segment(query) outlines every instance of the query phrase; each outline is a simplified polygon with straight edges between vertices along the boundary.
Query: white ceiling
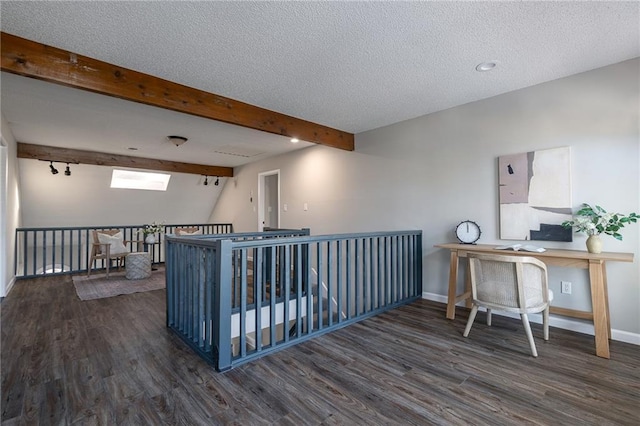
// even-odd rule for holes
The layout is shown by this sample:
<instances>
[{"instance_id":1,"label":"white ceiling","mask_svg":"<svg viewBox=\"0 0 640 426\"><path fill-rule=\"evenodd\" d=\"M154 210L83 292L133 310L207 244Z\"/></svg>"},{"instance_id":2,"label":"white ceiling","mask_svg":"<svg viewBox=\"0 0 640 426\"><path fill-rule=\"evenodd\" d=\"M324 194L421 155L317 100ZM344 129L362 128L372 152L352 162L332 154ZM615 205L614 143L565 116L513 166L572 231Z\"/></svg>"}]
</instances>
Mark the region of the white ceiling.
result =
<instances>
[{"instance_id":1,"label":"white ceiling","mask_svg":"<svg viewBox=\"0 0 640 426\"><path fill-rule=\"evenodd\" d=\"M2 31L289 115L349 132L357 133L640 56L640 2L183 2L2 2L0 6ZM2 111L18 141L208 164L235 166L309 144L291 145L285 138L2 73ZM168 134L186 135L191 140L179 149L165 141ZM253 158L214 153L232 147L253 151ZM499 63L492 72L475 72L476 64L491 60ZM128 147L138 147L139 152L126 151Z\"/></svg>"}]
</instances>

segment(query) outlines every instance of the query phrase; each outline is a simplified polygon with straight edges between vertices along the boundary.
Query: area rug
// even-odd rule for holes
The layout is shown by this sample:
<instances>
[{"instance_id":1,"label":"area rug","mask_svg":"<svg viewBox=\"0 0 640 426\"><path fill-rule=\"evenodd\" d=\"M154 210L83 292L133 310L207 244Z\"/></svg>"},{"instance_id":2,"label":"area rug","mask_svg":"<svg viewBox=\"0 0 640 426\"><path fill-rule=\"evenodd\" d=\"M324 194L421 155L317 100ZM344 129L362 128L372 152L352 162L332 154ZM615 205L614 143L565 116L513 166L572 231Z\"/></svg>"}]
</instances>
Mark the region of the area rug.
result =
<instances>
[{"instance_id":1,"label":"area rug","mask_svg":"<svg viewBox=\"0 0 640 426\"><path fill-rule=\"evenodd\" d=\"M166 285L164 268L158 268L158 270L152 271L151 276L145 279L133 280L126 279L124 270L120 272L116 271L110 272L108 279L105 274L93 274L89 277L83 275L73 276L72 278L78 297L82 300L91 300L112 297L125 294L130 294L138 292L144 292L153 290L164 289Z\"/></svg>"}]
</instances>

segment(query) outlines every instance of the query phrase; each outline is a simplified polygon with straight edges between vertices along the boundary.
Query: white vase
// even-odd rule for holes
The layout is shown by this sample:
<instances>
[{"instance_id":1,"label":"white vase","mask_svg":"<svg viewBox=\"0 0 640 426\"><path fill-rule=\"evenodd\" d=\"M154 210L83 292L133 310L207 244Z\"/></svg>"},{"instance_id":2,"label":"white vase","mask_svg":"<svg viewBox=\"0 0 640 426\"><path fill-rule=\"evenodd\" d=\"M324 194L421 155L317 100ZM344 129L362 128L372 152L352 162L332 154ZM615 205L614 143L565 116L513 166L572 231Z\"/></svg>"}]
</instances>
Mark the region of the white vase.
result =
<instances>
[{"instance_id":1,"label":"white vase","mask_svg":"<svg viewBox=\"0 0 640 426\"><path fill-rule=\"evenodd\" d=\"M145 236L145 243L148 244L154 244L156 241L156 236L152 234Z\"/></svg>"},{"instance_id":2,"label":"white vase","mask_svg":"<svg viewBox=\"0 0 640 426\"><path fill-rule=\"evenodd\" d=\"M602 252L602 242L599 235L591 235L587 238L586 242L587 250L590 254L591 253L597 254Z\"/></svg>"}]
</instances>

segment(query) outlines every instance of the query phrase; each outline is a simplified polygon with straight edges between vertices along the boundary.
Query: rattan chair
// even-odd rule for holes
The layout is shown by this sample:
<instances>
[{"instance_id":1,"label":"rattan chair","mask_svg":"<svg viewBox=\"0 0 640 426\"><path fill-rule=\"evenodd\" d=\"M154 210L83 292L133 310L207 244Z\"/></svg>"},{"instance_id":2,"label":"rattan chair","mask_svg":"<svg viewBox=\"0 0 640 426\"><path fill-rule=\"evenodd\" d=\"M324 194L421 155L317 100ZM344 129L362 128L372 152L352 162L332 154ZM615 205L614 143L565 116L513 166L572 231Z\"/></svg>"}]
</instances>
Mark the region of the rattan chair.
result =
<instances>
[{"instance_id":1,"label":"rattan chair","mask_svg":"<svg viewBox=\"0 0 640 426\"><path fill-rule=\"evenodd\" d=\"M119 270L130 251L125 245L125 241L121 238L114 238L122 231L118 229L109 229L107 230L92 230L92 241L90 249L90 259L88 265L88 276L90 276L95 260L100 259L106 260L106 276L109 276L110 265L112 260L116 260Z\"/></svg>"},{"instance_id":2,"label":"rattan chair","mask_svg":"<svg viewBox=\"0 0 640 426\"><path fill-rule=\"evenodd\" d=\"M537 352L527 314L543 312L543 330L545 342L549 337L549 304L552 296L548 289L546 265L534 257L468 253L471 278L472 294L472 308L463 336L468 337L479 307L485 307L487 311L487 324L491 326L491 310L503 311L520 314L529 343L532 355L537 358Z\"/></svg>"}]
</instances>

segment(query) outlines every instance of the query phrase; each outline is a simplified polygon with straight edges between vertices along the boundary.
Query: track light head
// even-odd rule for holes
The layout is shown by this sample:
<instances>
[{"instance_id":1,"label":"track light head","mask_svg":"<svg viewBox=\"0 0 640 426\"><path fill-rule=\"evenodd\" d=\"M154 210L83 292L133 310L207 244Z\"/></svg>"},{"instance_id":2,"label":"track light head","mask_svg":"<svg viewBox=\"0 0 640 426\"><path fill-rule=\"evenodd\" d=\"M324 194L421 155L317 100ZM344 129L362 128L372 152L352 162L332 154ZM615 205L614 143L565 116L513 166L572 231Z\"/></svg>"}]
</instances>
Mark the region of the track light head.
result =
<instances>
[{"instance_id":1,"label":"track light head","mask_svg":"<svg viewBox=\"0 0 640 426\"><path fill-rule=\"evenodd\" d=\"M207 186L208 184L208 176L206 176L204 181L204 185Z\"/></svg>"},{"instance_id":2,"label":"track light head","mask_svg":"<svg viewBox=\"0 0 640 426\"><path fill-rule=\"evenodd\" d=\"M51 160L50 163L50 169L52 174L55 175L59 173L59 171L53 166L53 162Z\"/></svg>"},{"instance_id":3,"label":"track light head","mask_svg":"<svg viewBox=\"0 0 640 426\"><path fill-rule=\"evenodd\" d=\"M219 177L216 177L216 179L214 183L215 186L218 186L219 184Z\"/></svg>"},{"instance_id":4,"label":"track light head","mask_svg":"<svg viewBox=\"0 0 640 426\"><path fill-rule=\"evenodd\" d=\"M70 170L69 163L67 163L66 169L64 173L66 177L67 176L71 176L71 172Z\"/></svg>"}]
</instances>

